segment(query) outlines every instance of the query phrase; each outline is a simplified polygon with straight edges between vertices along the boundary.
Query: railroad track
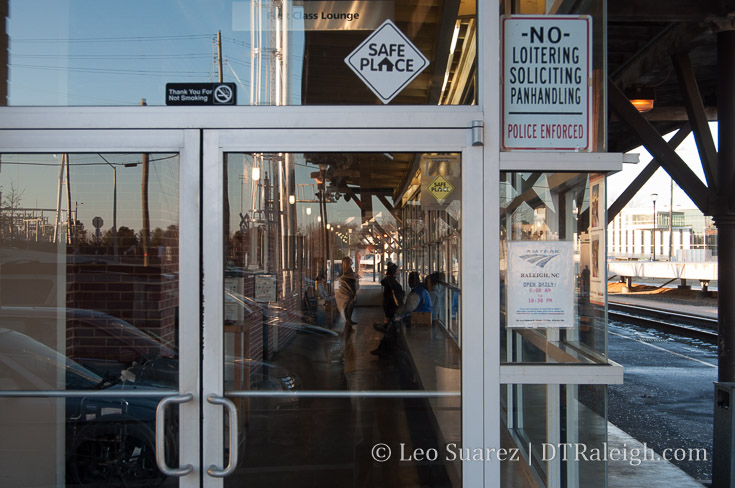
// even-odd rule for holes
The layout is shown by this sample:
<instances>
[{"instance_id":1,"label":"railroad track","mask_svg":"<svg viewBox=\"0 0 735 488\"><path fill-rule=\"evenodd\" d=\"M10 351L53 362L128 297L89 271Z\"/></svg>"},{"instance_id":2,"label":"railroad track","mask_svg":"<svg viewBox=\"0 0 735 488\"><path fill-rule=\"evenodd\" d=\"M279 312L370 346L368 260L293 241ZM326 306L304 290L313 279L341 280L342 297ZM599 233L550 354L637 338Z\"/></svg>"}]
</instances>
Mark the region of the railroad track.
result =
<instances>
[{"instance_id":1,"label":"railroad track","mask_svg":"<svg viewBox=\"0 0 735 488\"><path fill-rule=\"evenodd\" d=\"M709 317L673 312L661 309L636 306L608 301L608 319L625 323L665 330L689 337L700 339L712 343L717 343L717 320Z\"/></svg>"}]
</instances>

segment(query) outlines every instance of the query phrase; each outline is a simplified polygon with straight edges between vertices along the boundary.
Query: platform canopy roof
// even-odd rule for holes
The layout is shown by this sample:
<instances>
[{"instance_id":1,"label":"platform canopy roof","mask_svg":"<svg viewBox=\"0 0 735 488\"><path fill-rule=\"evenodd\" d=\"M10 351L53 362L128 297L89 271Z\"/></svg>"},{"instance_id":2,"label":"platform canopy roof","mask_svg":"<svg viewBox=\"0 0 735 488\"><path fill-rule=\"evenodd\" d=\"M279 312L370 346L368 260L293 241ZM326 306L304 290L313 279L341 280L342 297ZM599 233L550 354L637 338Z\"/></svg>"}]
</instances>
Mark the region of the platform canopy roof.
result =
<instances>
[{"instance_id":1,"label":"platform canopy roof","mask_svg":"<svg viewBox=\"0 0 735 488\"><path fill-rule=\"evenodd\" d=\"M608 5L608 78L624 92L636 87L653 88L655 95L654 109L644 115L662 135L677 129L687 120L685 98L672 57L678 54L688 55L706 113L709 120L717 120L717 32L723 28L732 28L735 21L735 0L708 1L670 0L665 2L632 0L609 0ZM640 141L627 126L612 116L608 129L608 152L624 152L640 145Z\"/></svg>"},{"instance_id":2,"label":"platform canopy roof","mask_svg":"<svg viewBox=\"0 0 735 488\"><path fill-rule=\"evenodd\" d=\"M698 104L707 120L717 120L717 32L735 27L735 0L696 1L688 0L651 1L631 0L607 0L607 53L608 101L612 106L611 91L613 85L627 96L632 89L640 88L654 91L654 108L642 116L662 135L681 128L689 119L687 105ZM395 0L395 22L414 42L430 61L430 67L394 99L394 104L476 103L475 77L474 54L476 39L474 2L465 0ZM354 76L343 60L366 35L361 31L315 31L306 33L302 85L303 103L308 105L331 104L363 104L380 103L365 85ZM338 160L322 154L309 157L311 163L329 165L327 179L330 187L347 195L363 186L366 194L381 195L394 200L403 195L411 183L411 173L417 171L419 155L346 155ZM609 107L607 127L607 152L626 152L642 144L640 136ZM558 11L571 12L589 11L596 0L560 0L555 4ZM454 55L450 54L450 45L455 27L459 32ZM695 92L701 99L701 103L692 96Z\"/></svg>"}]
</instances>

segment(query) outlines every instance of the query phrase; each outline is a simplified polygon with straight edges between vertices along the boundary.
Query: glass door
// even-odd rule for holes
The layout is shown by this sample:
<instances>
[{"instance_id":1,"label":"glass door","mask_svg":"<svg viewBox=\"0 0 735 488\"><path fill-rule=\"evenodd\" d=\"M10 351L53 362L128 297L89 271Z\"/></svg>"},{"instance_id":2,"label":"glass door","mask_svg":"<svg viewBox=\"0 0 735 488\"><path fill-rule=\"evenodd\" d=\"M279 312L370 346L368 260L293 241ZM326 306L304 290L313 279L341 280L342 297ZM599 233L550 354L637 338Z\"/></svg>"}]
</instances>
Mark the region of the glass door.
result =
<instances>
[{"instance_id":1,"label":"glass door","mask_svg":"<svg viewBox=\"0 0 735 488\"><path fill-rule=\"evenodd\" d=\"M0 486L178 486L199 486L198 378L199 374L199 197L199 139L197 131L0 131L0 412Z\"/></svg>"},{"instance_id":2,"label":"glass door","mask_svg":"<svg viewBox=\"0 0 735 488\"><path fill-rule=\"evenodd\" d=\"M312 485L329 478L332 486L418 486L432 480L432 486L480 486L483 473L482 463L463 463L468 446L482 447L482 413L466 407L473 400L481 404L482 377L467 372L483 370L482 355L468 353L473 344L482 344L482 305L464 285L468 266L480 267L480 255L467 249L481 249L481 232L464 230L482 219L481 149L467 146L467 129L415 130L307 130L205 131L204 142L203 198L204 302L204 465L208 467L207 486L263 486Z\"/></svg>"}]
</instances>

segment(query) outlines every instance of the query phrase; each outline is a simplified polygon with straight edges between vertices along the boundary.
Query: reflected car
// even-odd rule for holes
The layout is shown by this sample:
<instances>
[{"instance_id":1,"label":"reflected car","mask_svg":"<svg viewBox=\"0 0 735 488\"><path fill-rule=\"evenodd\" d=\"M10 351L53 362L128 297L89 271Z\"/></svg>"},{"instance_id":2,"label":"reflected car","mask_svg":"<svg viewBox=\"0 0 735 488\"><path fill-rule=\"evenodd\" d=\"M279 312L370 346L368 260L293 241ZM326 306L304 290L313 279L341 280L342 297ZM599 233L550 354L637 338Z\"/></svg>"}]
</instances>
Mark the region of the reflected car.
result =
<instances>
[{"instance_id":1,"label":"reflected car","mask_svg":"<svg viewBox=\"0 0 735 488\"><path fill-rule=\"evenodd\" d=\"M57 343L58 320L62 317L65 321L64 328L67 334L65 355L102 377L119 377L122 371L136 364L141 366L140 371L148 380L170 385L178 385L178 363L176 346L155 335L150 331L143 331L124 320L96 310L49 307L26 307L4 306L0 308L0 326L29 335L41 343L52 346Z\"/></svg>"},{"instance_id":2,"label":"reflected car","mask_svg":"<svg viewBox=\"0 0 735 488\"><path fill-rule=\"evenodd\" d=\"M154 487L160 485L166 478L157 467L155 456L155 415L159 401L176 387L169 382L171 376L152 373L151 363L135 363L116 376L108 374L103 376L19 331L0 328L0 378L4 390L90 391L90 396L65 397L66 461L67 484L71 486L98 487ZM250 390L294 392L298 387L298 380L282 368L268 363L227 357L225 366L247 368ZM166 417L166 448L167 464L175 467L178 448L178 419L174 408ZM298 407L298 398L295 394L258 400L258 409L253 415L269 415L280 410ZM126 392L150 392L150 397L126 397ZM120 395L98 397L91 393L100 391L113 392ZM20 412L5 411L5 420L9 420ZM39 427L48 428L48 424L44 423Z\"/></svg>"},{"instance_id":3,"label":"reflected car","mask_svg":"<svg viewBox=\"0 0 735 488\"><path fill-rule=\"evenodd\" d=\"M139 381L134 370L117 378L103 377L45 345L22 333L2 328L0 332L0 377L6 390L58 390L58 381L65 381L61 390L119 392L119 397L74 396L65 398L66 448L66 463L67 483L76 486L159 486L166 478L158 469L155 458L155 414L157 405L167 387L150 381ZM177 421L175 415L170 415L166 426L168 455L173 456L176 452ZM151 392L151 397L125 397L125 392ZM5 411L5 419L9 420L23 412Z\"/></svg>"}]
</instances>

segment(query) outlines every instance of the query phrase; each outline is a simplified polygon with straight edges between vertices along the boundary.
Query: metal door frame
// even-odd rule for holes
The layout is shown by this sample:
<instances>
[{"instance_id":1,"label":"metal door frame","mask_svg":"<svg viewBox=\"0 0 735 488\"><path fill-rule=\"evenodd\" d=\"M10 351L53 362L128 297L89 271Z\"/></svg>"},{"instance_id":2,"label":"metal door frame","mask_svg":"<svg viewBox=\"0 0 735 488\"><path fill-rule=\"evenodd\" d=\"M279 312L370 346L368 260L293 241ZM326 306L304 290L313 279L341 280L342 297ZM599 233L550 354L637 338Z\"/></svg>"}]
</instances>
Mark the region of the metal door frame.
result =
<instances>
[{"instance_id":1,"label":"metal door frame","mask_svg":"<svg viewBox=\"0 0 735 488\"><path fill-rule=\"evenodd\" d=\"M463 220L463 326L462 422L463 445L475 449L498 448L500 439L499 397L500 373L497 325L497 214L486 210L497 207L497 139L494 120L484 127L481 107L225 107L219 108L159 107L5 107L0 110L0 152L179 152L181 156L180 184L181 262L198 264L181 268L180 323L180 357L197 359L181 361L179 395L193 393L194 400L180 406L182 429L180 447L180 465L193 464L194 470L180 478L180 487L221 486L221 481L205 474L209 465L222 465L222 407L208 403L205 397L210 393L222 393L222 366L219 362L222 341L222 208L203 210L201 202L222 202L222 152L430 152L462 152ZM497 486L500 480L500 462L492 460L480 463L463 463L464 486ZM203 313L205 326L199 323Z\"/></svg>"},{"instance_id":2,"label":"metal door frame","mask_svg":"<svg viewBox=\"0 0 735 488\"><path fill-rule=\"evenodd\" d=\"M203 201L207 207L201 210L206 217L203 221L203 287L204 321L203 398L212 395L222 398L224 379L222 359L224 352L224 333L222 327L224 317L223 274L223 210L221 205L206 202L223 202L223 155L228 152L380 152L457 152L462 154L462 272L463 290L462 311L463 323L462 346L462 445L475 448L486 448L482 426L487 422L498 424L499 418L486 418L483 406L484 379L481 373L485 367L483 349L485 334L483 323L483 266L477 262L484 259L477 249L483 249L483 209L483 150L477 128L473 131L472 121L468 120L463 126L428 129L318 129L314 128L294 129L205 130L203 138ZM203 431L208 433L203 439L203 466L216 465L219 470L230 461L223 459L224 445L223 431L224 409L219 405L203 404ZM463 486L481 486L486 476L484 463L463 463ZM204 487L224 487L223 479L204 474Z\"/></svg>"},{"instance_id":3,"label":"metal door frame","mask_svg":"<svg viewBox=\"0 0 735 488\"><path fill-rule=\"evenodd\" d=\"M0 130L0 153L106 153L177 152L180 158L179 175L179 247L180 263L199 263L200 245L200 132L196 130L59 130L52 130ZM199 487L200 483L200 441L201 431L198 427L200 416L200 357L201 353L200 296L200 270L198 266L179 266L179 388L165 393L170 397L192 394L192 400L179 404L179 462L181 466L191 465L194 470L179 479L181 488ZM64 391L54 392L30 392L33 397L53 396L64 397ZM85 392L85 397L100 396L110 396L105 392ZM195 424L197 428L183 428Z\"/></svg>"}]
</instances>

